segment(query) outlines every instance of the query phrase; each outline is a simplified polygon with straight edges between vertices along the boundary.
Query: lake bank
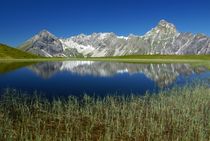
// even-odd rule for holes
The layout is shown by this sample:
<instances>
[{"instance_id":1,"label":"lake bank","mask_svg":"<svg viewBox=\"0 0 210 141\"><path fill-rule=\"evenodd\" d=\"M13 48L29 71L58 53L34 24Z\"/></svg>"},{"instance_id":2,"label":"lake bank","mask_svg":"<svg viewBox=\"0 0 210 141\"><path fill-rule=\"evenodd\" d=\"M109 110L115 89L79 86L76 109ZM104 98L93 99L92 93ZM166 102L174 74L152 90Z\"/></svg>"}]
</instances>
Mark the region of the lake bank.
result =
<instances>
[{"instance_id":1,"label":"lake bank","mask_svg":"<svg viewBox=\"0 0 210 141\"><path fill-rule=\"evenodd\" d=\"M52 62L71 61L93 61L112 62L132 63L139 63L143 64L145 63L162 64L166 64L175 63L173 64L179 63L183 64L186 63L191 64L195 66L205 66L210 69L210 56L208 55L139 55L137 56L128 56L108 57L97 57L77 58L38 58L30 59L32 58L26 59L10 59L0 58L0 63L13 63L17 62L19 63L23 62L30 63L31 61L31 64L43 62Z\"/></svg>"},{"instance_id":2,"label":"lake bank","mask_svg":"<svg viewBox=\"0 0 210 141\"><path fill-rule=\"evenodd\" d=\"M0 58L0 61L4 62L5 61L63 61L67 60L68 61L73 60L90 61L88 60L99 61L120 61L139 62L145 62L143 61L150 62L148 61L157 62L193 62L206 61L210 61L210 55L132 55L128 56L119 56L95 57L72 57L68 58L56 57L49 58L45 57L41 58L18 58Z\"/></svg>"}]
</instances>

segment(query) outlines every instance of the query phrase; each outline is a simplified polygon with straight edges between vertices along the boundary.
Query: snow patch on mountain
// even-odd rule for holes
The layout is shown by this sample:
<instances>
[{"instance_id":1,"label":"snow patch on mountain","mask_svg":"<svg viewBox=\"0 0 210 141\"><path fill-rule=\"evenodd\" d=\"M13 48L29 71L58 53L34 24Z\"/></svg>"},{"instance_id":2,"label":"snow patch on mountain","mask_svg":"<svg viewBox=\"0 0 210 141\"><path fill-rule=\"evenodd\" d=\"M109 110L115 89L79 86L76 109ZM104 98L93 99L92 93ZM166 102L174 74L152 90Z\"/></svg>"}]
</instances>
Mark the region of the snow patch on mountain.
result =
<instances>
[{"instance_id":1,"label":"snow patch on mountain","mask_svg":"<svg viewBox=\"0 0 210 141\"><path fill-rule=\"evenodd\" d=\"M64 50L65 50L69 48L75 48L78 52L84 54L82 55L86 55L90 53L96 49L94 47L90 45L85 45L87 46L80 44L79 44L76 42L71 39L73 38L68 38L70 39L60 39L60 40L63 45Z\"/></svg>"},{"instance_id":2,"label":"snow patch on mountain","mask_svg":"<svg viewBox=\"0 0 210 141\"><path fill-rule=\"evenodd\" d=\"M117 36L118 39L123 39L128 40L129 37L121 36Z\"/></svg>"}]
</instances>

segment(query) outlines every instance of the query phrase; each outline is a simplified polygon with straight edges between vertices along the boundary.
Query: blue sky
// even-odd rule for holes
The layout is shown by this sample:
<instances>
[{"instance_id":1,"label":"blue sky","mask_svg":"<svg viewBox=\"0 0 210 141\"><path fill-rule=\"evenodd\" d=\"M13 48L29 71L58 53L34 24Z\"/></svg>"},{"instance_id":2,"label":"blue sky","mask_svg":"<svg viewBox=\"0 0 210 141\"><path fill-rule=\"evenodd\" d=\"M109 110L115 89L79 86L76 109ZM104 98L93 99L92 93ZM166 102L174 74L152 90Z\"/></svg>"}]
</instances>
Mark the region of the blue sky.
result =
<instances>
[{"instance_id":1,"label":"blue sky","mask_svg":"<svg viewBox=\"0 0 210 141\"><path fill-rule=\"evenodd\" d=\"M89 34L95 32L113 32L119 35L127 35L131 33L141 35L148 31L157 24L159 20L164 19L175 24L178 30L185 32L202 33L210 35L210 1L206 0L199 0L195 1L191 0L0 0L0 43L4 43L10 45L15 46L19 45L26 40L43 29L47 29L58 37L68 37L82 33Z\"/></svg>"}]
</instances>

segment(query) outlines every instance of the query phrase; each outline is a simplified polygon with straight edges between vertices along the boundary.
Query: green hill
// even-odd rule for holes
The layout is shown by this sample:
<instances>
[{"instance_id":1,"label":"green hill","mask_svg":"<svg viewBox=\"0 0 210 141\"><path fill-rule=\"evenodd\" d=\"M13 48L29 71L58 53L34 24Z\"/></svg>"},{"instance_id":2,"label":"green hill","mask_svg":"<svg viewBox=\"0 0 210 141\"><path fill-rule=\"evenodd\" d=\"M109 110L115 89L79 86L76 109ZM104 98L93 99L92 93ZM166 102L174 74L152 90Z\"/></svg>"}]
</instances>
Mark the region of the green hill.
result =
<instances>
[{"instance_id":1,"label":"green hill","mask_svg":"<svg viewBox=\"0 0 210 141\"><path fill-rule=\"evenodd\" d=\"M40 58L39 56L35 55L25 52L22 51L18 49L10 47L6 45L2 44L0 44L0 59L18 59L33 58Z\"/></svg>"}]
</instances>

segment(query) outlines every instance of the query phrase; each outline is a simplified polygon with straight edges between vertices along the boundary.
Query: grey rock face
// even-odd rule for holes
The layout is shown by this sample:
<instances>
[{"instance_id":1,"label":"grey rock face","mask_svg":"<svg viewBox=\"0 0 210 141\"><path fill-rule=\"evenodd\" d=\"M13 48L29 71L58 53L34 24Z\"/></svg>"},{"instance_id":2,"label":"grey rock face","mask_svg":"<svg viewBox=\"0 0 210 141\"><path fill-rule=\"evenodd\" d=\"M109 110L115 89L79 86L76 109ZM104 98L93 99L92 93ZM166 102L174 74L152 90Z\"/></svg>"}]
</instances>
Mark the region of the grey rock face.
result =
<instances>
[{"instance_id":1,"label":"grey rock face","mask_svg":"<svg viewBox=\"0 0 210 141\"><path fill-rule=\"evenodd\" d=\"M42 56L51 57L66 57L66 56L64 52L63 46L60 40L55 36L49 32L45 30L42 31L27 41L22 45L20 46L20 50L21 49L28 52ZM75 54L78 52L72 52L69 56L73 55L71 54Z\"/></svg>"},{"instance_id":2,"label":"grey rock face","mask_svg":"<svg viewBox=\"0 0 210 141\"><path fill-rule=\"evenodd\" d=\"M36 54L43 56L47 56L51 57L56 56L61 56L65 57L74 56L89 56L93 57L114 56L130 55L155 54L176 54L180 55L185 54L210 54L210 38L207 36L202 34L182 33L177 31L176 27L172 24L164 20L161 20L156 27L152 29L144 35L142 36L129 35L128 37L118 36L113 33L95 33L88 35L82 34L65 39L60 39L56 37L50 33L46 31L41 32L25 43L20 48L24 50Z\"/></svg>"}]
</instances>

